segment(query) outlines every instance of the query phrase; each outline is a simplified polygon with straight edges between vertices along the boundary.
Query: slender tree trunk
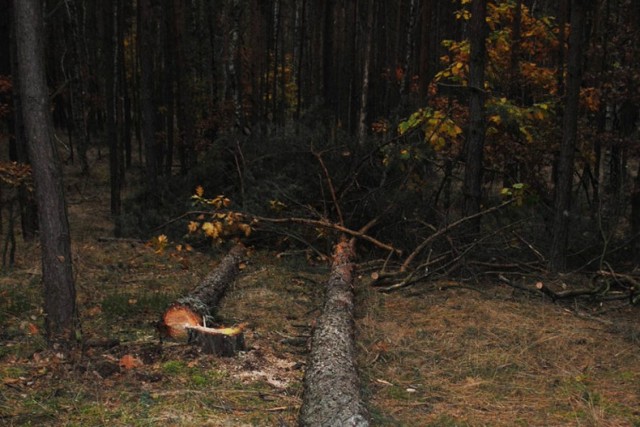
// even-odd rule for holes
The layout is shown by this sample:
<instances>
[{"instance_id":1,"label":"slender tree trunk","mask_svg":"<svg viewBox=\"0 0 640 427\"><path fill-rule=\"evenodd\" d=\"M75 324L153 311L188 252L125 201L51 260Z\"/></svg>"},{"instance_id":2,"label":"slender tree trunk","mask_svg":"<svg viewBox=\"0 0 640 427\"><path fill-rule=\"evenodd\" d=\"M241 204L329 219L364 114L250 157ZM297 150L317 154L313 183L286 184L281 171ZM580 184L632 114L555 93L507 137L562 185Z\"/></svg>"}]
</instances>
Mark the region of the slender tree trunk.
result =
<instances>
[{"instance_id":1,"label":"slender tree trunk","mask_svg":"<svg viewBox=\"0 0 640 427\"><path fill-rule=\"evenodd\" d=\"M61 163L52 136L49 95L46 83L44 56L44 18L41 0L20 0L14 2L14 21L16 25L17 57L20 76L20 88L27 146L32 164L38 208L42 257L42 271L44 290L44 304L46 333L50 344L67 346L73 343L78 325L78 317L76 307L76 295L73 277L69 229L62 178Z\"/></svg>"},{"instance_id":2,"label":"slender tree trunk","mask_svg":"<svg viewBox=\"0 0 640 427\"><path fill-rule=\"evenodd\" d=\"M70 51L68 68L70 72L69 80L70 82L70 96L69 94L71 120L72 138L75 143L80 161L82 174L89 174L89 167L87 155L88 145L88 133L87 129L85 97L87 92L86 83L86 77L83 72L83 68L87 67L83 46L84 35L80 27L78 16L78 7L75 0L64 0L67 15L67 19L70 30L70 40L68 40Z\"/></svg>"},{"instance_id":3,"label":"slender tree trunk","mask_svg":"<svg viewBox=\"0 0 640 427\"><path fill-rule=\"evenodd\" d=\"M122 184L120 168L122 163L119 139L117 115L118 60L117 48L118 50L117 35L118 14L123 12L118 9L118 2L109 2L104 4L105 33L104 38L104 47L105 57L104 64L106 111L106 130L105 135L109 149L110 204L115 226L114 235L120 236L119 221L118 217L121 213L121 194Z\"/></svg>"},{"instance_id":4,"label":"slender tree trunk","mask_svg":"<svg viewBox=\"0 0 640 427\"><path fill-rule=\"evenodd\" d=\"M185 27L186 21L187 6L183 5L183 0L173 0L175 47L176 47L175 70L175 74L177 81L177 88L176 93L177 97L178 111L177 115L179 132L179 154L181 170L181 174L186 174L192 166L196 164L195 141L195 121L193 103L192 82L190 77L192 73L191 69L192 55L190 51L191 47L190 43L191 38L187 36Z\"/></svg>"},{"instance_id":5,"label":"slender tree trunk","mask_svg":"<svg viewBox=\"0 0 640 427\"><path fill-rule=\"evenodd\" d=\"M584 54L584 29L587 10L590 0L573 0L571 14L571 32L569 38L569 46L567 70L568 72L563 121L563 133L558 162L558 177L555 189L554 203L553 236L549 257L550 267L553 271L562 271L566 269L567 263L567 251L569 231L569 223L571 207L571 197L574 169L574 154L576 146L577 126L580 88L582 77L582 65Z\"/></svg>"},{"instance_id":6,"label":"slender tree trunk","mask_svg":"<svg viewBox=\"0 0 640 427\"><path fill-rule=\"evenodd\" d=\"M465 168L463 188L464 198L464 214L468 216L478 213L481 205L483 156L485 136L485 93L484 89L486 54L486 48L485 41L487 33L486 16L486 0L473 0L471 8L471 29L470 33L471 43L469 80L468 84L470 93L469 110L469 132L465 147ZM480 218L471 222L468 232L478 233L480 225Z\"/></svg>"},{"instance_id":7,"label":"slender tree trunk","mask_svg":"<svg viewBox=\"0 0 640 427\"><path fill-rule=\"evenodd\" d=\"M301 117L303 92L304 89L302 80L304 63L303 60L305 52L306 24L306 6L307 2L306 0L302 0L299 22L298 23L299 42L298 46L297 67L297 73L296 77L297 89L296 110L295 117L298 122Z\"/></svg>"},{"instance_id":8,"label":"slender tree trunk","mask_svg":"<svg viewBox=\"0 0 640 427\"><path fill-rule=\"evenodd\" d=\"M367 9L367 18L365 31L363 60L362 77L361 97L359 118L358 123L358 142L362 145L365 141L367 133L367 124L368 104L370 71L372 48L373 19L374 19L375 0L369 0L366 7Z\"/></svg>"},{"instance_id":9,"label":"slender tree trunk","mask_svg":"<svg viewBox=\"0 0 640 427\"><path fill-rule=\"evenodd\" d=\"M155 19L150 0L138 0L138 50L140 65L140 103L141 133L145 154L145 166L146 188L149 195L156 191L157 187L158 170L156 150L154 118L153 93L154 89L153 68L153 26Z\"/></svg>"},{"instance_id":10,"label":"slender tree trunk","mask_svg":"<svg viewBox=\"0 0 640 427\"><path fill-rule=\"evenodd\" d=\"M132 166L132 135L133 131L132 118L132 106L129 81L127 77L127 59L125 44L126 15L123 11L126 0L117 0L117 9L122 12L117 14L117 42L118 56L117 60L118 64L118 92L121 99L121 109L120 143L124 158L121 162L121 173L123 185L125 181L125 171Z\"/></svg>"},{"instance_id":11,"label":"slender tree trunk","mask_svg":"<svg viewBox=\"0 0 640 427\"><path fill-rule=\"evenodd\" d=\"M327 0L325 4L324 16L322 62L323 60L323 96L325 107L331 112L335 112L335 82L336 74L335 76L334 66L336 59L334 56L334 15L335 0Z\"/></svg>"},{"instance_id":12,"label":"slender tree trunk","mask_svg":"<svg viewBox=\"0 0 640 427\"><path fill-rule=\"evenodd\" d=\"M414 43L414 38L413 33L416 20L417 10L417 4L416 0L410 0L409 7L408 24L406 30L405 53L403 68L404 73L400 88L401 97L404 104L406 101L406 97L410 89L411 75L412 74L411 65L413 59Z\"/></svg>"},{"instance_id":13,"label":"slender tree trunk","mask_svg":"<svg viewBox=\"0 0 640 427\"><path fill-rule=\"evenodd\" d=\"M230 4L232 21L231 26L229 46L229 56L227 60L227 68L229 79L231 93L230 95L234 106L235 124L236 128L241 132L244 128L244 115L242 107L242 102L240 70L240 57L239 52L240 46L240 16L242 12L241 3L237 0L232 0Z\"/></svg>"},{"instance_id":14,"label":"slender tree trunk","mask_svg":"<svg viewBox=\"0 0 640 427\"><path fill-rule=\"evenodd\" d=\"M521 26L522 8L522 0L517 0L515 7L512 27L511 30L511 53L509 69L509 96L516 102L521 103L520 94L521 94L520 63ZM509 188L515 183L520 181L520 170L522 166L518 160L507 154L504 167L505 172L503 178L503 186Z\"/></svg>"}]
</instances>

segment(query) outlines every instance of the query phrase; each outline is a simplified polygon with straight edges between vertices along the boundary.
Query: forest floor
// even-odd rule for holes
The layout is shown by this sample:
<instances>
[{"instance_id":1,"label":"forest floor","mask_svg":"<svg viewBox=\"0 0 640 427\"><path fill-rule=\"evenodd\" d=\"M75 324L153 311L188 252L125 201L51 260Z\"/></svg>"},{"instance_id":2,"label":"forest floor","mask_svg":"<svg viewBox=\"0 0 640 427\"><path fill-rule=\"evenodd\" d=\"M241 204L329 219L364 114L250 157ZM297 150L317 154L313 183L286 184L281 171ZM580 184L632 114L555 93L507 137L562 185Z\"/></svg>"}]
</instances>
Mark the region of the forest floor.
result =
<instances>
[{"instance_id":1,"label":"forest floor","mask_svg":"<svg viewBox=\"0 0 640 427\"><path fill-rule=\"evenodd\" d=\"M228 359L202 354L189 344L160 343L154 324L168 303L192 289L220 259L193 251L177 251L175 241L162 253L136 241L99 241L112 233L105 159L95 164L90 180L78 176L73 166L65 173L83 339L94 342L118 339L118 345L88 347L66 358L46 348L42 335L41 282L38 246L18 241L15 267L0 276L0 426L294 426L301 402L302 380L308 348L305 340L321 307L322 289L330 268L322 263L310 264L304 256L278 256L277 252L254 251L222 303L218 316L227 325L248 321L246 336L248 351ZM418 285L401 292L383 294L370 287L364 272L356 282L357 347L365 400L369 405L373 426L640 426L640 334L639 309L620 304L615 306L559 305L517 292L499 283L469 284L442 282Z\"/></svg>"}]
</instances>

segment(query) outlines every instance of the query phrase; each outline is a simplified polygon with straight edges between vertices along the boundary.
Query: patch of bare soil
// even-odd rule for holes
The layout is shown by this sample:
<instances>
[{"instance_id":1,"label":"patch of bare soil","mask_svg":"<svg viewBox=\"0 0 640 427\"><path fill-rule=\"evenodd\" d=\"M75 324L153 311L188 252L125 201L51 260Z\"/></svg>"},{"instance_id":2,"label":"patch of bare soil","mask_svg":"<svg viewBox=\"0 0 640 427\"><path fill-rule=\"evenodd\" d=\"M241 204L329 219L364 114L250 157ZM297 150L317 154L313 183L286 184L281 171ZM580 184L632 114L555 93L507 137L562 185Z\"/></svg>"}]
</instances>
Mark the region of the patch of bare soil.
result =
<instances>
[{"instance_id":1,"label":"patch of bare soil","mask_svg":"<svg viewBox=\"0 0 640 427\"><path fill-rule=\"evenodd\" d=\"M294 426L301 402L302 380L311 329L321 307L322 286L328 277L328 266L310 266L304 257L279 257L270 252L254 252L220 306L216 319L226 326L248 321L246 335L247 351L233 358L220 358L202 353L188 343L160 343L154 324L168 304L194 287L224 255L224 249L209 255L176 248L181 242L173 242L160 254L151 246L133 241L99 241L111 233L106 166L103 160L95 164L89 181L69 170L66 181L83 340L89 344L67 358L46 349L42 336L43 322L38 245L19 242L16 268L0 276L0 425L157 426ZM439 426L564 425L607 426L640 425L640 367L638 355L640 340L637 309L622 306L598 318L576 315L575 307L563 307L515 293L499 284L476 291L457 287L442 289L433 284L390 295L380 294L361 281L356 284L359 363L365 397L371 408L373 425ZM579 312L586 315L590 307L582 307Z\"/></svg>"}]
</instances>

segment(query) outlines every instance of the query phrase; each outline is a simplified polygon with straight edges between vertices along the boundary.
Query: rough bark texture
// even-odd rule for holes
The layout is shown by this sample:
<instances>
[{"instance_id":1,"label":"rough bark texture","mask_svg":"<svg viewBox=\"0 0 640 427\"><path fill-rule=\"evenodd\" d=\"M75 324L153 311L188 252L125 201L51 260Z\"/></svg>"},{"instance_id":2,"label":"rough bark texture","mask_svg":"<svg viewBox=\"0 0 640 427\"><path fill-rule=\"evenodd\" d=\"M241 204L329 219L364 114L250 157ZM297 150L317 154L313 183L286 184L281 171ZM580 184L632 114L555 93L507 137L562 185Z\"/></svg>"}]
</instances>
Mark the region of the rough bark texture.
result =
<instances>
[{"instance_id":1,"label":"rough bark texture","mask_svg":"<svg viewBox=\"0 0 640 427\"><path fill-rule=\"evenodd\" d=\"M14 2L14 17L16 25L17 59L20 76L20 91L29 158L32 164L40 229L40 239L42 250L42 271L44 290L44 305L46 330L48 339L51 344L71 344L74 340L78 320L76 308L76 295L71 260L70 237L62 178L61 163L52 137L49 95L45 77L44 50L44 20L41 0L22 0Z\"/></svg>"},{"instance_id":2,"label":"rough bark texture","mask_svg":"<svg viewBox=\"0 0 640 427\"><path fill-rule=\"evenodd\" d=\"M353 308L353 283L351 257L351 248L347 242L342 242L336 246L331 274L327 287L323 311L319 319L313 337L311 354L308 367L305 373L303 402L299 419L299 426L368 426L368 415L360 395L358 376L355 364L355 354Z\"/></svg>"},{"instance_id":3,"label":"rough bark texture","mask_svg":"<svg viewBox=\"0 0 640 427\"><path fill-rule=\"evenodd\" d=\"M212 310L216 307L226 291L229 285L234 279L238 271L238 266L244 257L246 249L243 244L236 244L212 272L202 280L195 290L188 295L180 298L165 311L158 325L161 336L177 339L185 339L190 335L185 327L194 326L208 326Z\"/></svg>"}]
</instances>

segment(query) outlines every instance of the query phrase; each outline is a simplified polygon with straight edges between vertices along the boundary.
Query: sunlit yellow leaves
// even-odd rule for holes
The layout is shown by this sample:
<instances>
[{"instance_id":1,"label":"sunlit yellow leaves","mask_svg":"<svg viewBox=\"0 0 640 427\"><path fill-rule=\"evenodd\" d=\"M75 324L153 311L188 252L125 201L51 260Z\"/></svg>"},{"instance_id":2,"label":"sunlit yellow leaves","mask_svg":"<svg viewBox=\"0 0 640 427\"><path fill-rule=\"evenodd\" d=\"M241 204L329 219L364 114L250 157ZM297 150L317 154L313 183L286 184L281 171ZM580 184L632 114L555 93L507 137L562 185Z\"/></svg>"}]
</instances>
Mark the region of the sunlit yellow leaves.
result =
<instances>
[{"instance_id":1,"label":"sunlit yellow leaves","mask_svg":"<svg viewBox=\"0 0 640 427\"><path fill-rule=\"evenodd\" d=\"M213 239L217 239L220 235L223 228L222 223L218 221L214 221L212 222L206 222L202 224L202 230L204 231L205 235L212 238Z\"/></svg>"},{"instance_id":2,"label":"sunlit yellow leaves","mask_svg":"<svg viewBox=\"0 0 640 427\"><path fill-rule=\"evenodd\" d=\"M245 221L244 215L227 209L231 204L231 200L223 195L219 195L212 199L203 198L204 192L201 186L197 186L195 193L191 198L198 204L203 205L208 209L210 209L210 213L199 213L196 221L190 221L187 225L188 232L192 235L196 235L200 232L207 238L218 244L222 243L227 238L240 235L245 237L249 237L253 230L250 224ZM272 208L281 210L287 206L283 203L275 200L271 202Z\"/></svg>"},{"instance_id":3,"label":"sunlit yellow leaves","mask_svg":"<svg viewBox=\"0 0 640 427\"><path fill-rule=\"evenodd\" d=\"M470 20L471 16L471 15L470 11L469 11L465 9L461 10L455 11L454 15L457 20L466 20L464 21Z\"/></svg>"},{"instance_id":4,"label":"sunlit yellow leaves","mask_svg":"<svg viewBox=\"0 0 640 427\"><path fill-rule=\"evenodd\" d=\"M220 209L223 207L227 207L230 205L231 201L223 195L218 195L217 197L213 199L207 200L207 204L214 206L216 209Z\"/></svg>"},{"instance_id":5,"label":"sunlit yellow leaves","mask_svg":"<svg viewBox=\"0 0 640 427\"><path fill-rule=\"evenodd\" d=\"M238 229L242 231L244 233L245 237L249 237L252 231L250 224L242 223L238 225Z\"/></svg>"},{"instance_id":6,"label":"sunlit yellow leaves","mask_svg":"<svg viewBox=\"0 0 640 427\"><path fill-rule=\"evenodd\" d=\"M195 233L198 229L200 226L200 224L198 222L194 221L190 221L188 225L188 229L189 233Z\"/></svg>"},{"instance_id":7,"label":"sunlit yellow leaves","mask_svg":"<svg viewBox=\"0 0 640 427\"><path fill-rule=\"evenodd\" d=\"M167 236L163 234L155 237L151 240L150 244L153 248L156 254L160 254L163 253L169 242Z\"/></svg>"}]
</instances>

